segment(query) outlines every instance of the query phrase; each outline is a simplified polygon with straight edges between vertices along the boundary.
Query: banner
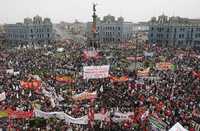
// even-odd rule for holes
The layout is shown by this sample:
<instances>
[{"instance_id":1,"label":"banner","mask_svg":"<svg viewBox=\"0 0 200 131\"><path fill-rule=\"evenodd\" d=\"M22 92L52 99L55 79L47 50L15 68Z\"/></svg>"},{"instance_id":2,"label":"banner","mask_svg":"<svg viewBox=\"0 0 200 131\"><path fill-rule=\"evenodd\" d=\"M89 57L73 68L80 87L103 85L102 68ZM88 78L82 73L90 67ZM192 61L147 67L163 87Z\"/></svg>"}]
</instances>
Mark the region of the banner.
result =
<instances>
[{"instance_id":1,"label":"banner","mask_svg":"<svg viewBox=\"0 0 200 131\"><path fill-rule=\"evenodd\" d=\"M12 111L8 112L8 117L12 119L16 119L25 118L31 118L33 116L33 112L31 111Z\"/></svg>"},{"instance_id":2,"label":"banner","mask_svg":"<svg viewBox=\"0 0 200 131\"><path fill-rule=\"evenodd\" d=\"M128 76L123 76L121 77L111 77L110 81L111 79L111 82L125 82L129 80Z\"/></svg>"},{"instance_id":3,"label":"banner","mask_svg":"<svg viewBox=\"0 0 200 131\"><path fill-rule=\"evenodd\" d=\"M6 72L8 74L14 74L14 69L7 69Z\"/></svg>"},{"instance_id":4,"label":"banner","mask_svg":"<svg viewBox=\"0 0 200 131\"><path fill-rule=\"evenodd\" d=\"M173 68L173 64L169 62L161 62L156 64L156 68L159 70L165 70L165 71Z\"/></svg>"},{"instance_id":5,"label":"banner","mask_svg":"<svg viewBox=\"0 0 200 131\"><path fill-rule=\"evenodd\" d=\"M85 59L94 58L99 58L99 53L95 50L87 51L89 50L84 50L83 53L83 55Z\"/></svg>"},{"instance_id":6,"label":"banner","mask_svg":"<svg viewBox=\"0 0 200 131\"><path fill-rule=\"evenodd\" d=\"M130 56L132 57L128 57L125 59L132 61L143 61L144 57L143 56L139 56L135 57L136 56Z\"/></svg>"},{"instance_id":7,"label":"banner","mask_svg":"<svg viewBox=\"0 0 200 131\"><path fill-rule=\"evenodd\" d=\"M15 71L13 74L15 76L17 76L21 73L19 71Z\"/></svg>"},{"instance_id":8,"label":"banner","mask_svg":"<svg viewBox=\"0 0 200 131\"><path fill-rule=\"evenodd\" d=\"M94 92L88 93L90 92L84 91L83 93L72 96L73 99L77 101L78 100L82 101L83 100L93 99L97 98L97 92L96 91Z\"/></svg>"},{"instance_id":9,"label":"banner","mask_svg":"<svg viewBox=\"0 0 200 131\"><path fill-rule=\"evenodd\" d=\"M37 80L34 80L30 81L20 81L20 86L25 89L32 89L36 90L40 89L41 83L41 81Z\"/></svg>"},{"instance_id":10,"label":"banner","mask_svg":"<svg viewBox=\"0 0 200 131\"><path fill-rule=\"evenodd\" d=\"M92 79L105 78L109 76L109 67L111 66L107 65L103 65L105 66L84 66L83 69L83 79Z\"/></svg>"},{"instance_id":11,"label":"banner","mask_svg":"<svg viewBox=\"0 0 200 131\"><path fill-rule=\"evenodd\" d=\"M137 71L137 75L140 77L145 77L149 76L149 74L150 68L145 68L147 69L139 70Z\"/></svg>"},{"instance_id":12,"label":"banner","mask_svg":"<svg viewBox=\"0 0 200 131\"><path fill-rule=\"evenodd\" d=\"M112 119L112 121L117 122L122 122L127 120L131 120L131 117L135 114L133 112L123 113L118 112L114 112Z\"/></svg>"},{"instance_id":13,"label":"banner","mask_svg":"<svg viewBox=\"0 0 200 131\"><path fill-rule=\"evenodd\" d=\"M74 83L76 81L70 76L56 76L56 80L59 82L68 83Z\"/></svg>"},{"instance_id":14,"label":"banner","mask_svg":"<svg viewBox=\"0 0 200 131\"><path fill-rule=\"evenodd\" d=\"M152 52L148 52L144 51L144 56L147 57L153 57L154 53Z\"/></svg>"},{"instance_id":15,"label":"banner","mask_svg":"<svg viewBox=\"0 0 200 131\"><path fill-rule=\"evenodd\" d=\"M20 72L18 71L14 71L14 69L7 69L6 72L8 74L16 76L20 74Z\"/></svg>"},{"instance_id":16,"label":"banner","mask_svg":"<svg viewBox=\"0 0 200 131\"><path fill-rule=\"evenodd\" d=\"M107 121L105 120L109 121L110 119L110 113L108 112L104 113L106 114L99 113L95 113L91 110L90 114L83 116L79 118L74 118L70 116L63 112L44 112L40 110L36 109L34 111L34 116L36 117L40 117L46 119L53 118L57 118L61 120L65 120L66 123L70 123L84 125L88 124L89 118L90 116L91 120ZM115 122L122 122L127 120L131 120L131 117L135 114L132 112L124 113L118 112L114 112L112 119Z\"/></svg>"},{"instance_id":17,"label":"banner","mask_svg":"<svg viewBox=\"0 0 200 131\"><path fill-rule=\"evenodd\" d=\"M63 112L44 112L40 110L36 110L35 108L34 113L36 117L39 117L47 119L56 117L57 118L63 120L65 120L66 123L70 123L77 124L85 125L88 124L88 118L89 117L85 116L78 118L74 118L68 115Z\"/></svg>"},{"instance_id":18,"label":"banner","mask_svg":"<svg viewBox=\"0 0 200 131\"><path fill-rule=\"evenodd\" d=\"M120 44L119 44L118 48L123 49L135 49L137 47L131 43L122 43Z\"/></svg>"},{"instance_id":19,"label":"banner","mask_svg":"<svg viewBox=\"0 0 200 131\"><path fill-rule=\"evenodd\" d=\"M195 122L193 119L191 123L195 129L195 131L199 131L200 129L200 124L196 122Z\"/></svg>"},{"instance_id":20,"label":"banner","mask_svg":"<svg viewBox=\"0 0 200 131\"><path fill-rule=\"evenodd\" d=\"M159 56L160 61L165 62L167 58L164 56Z\"/></svg>"},{"instance_id":21,"label":"banner","mask_svg":"<svg viewBox=\"0 0 200 131\"><path fill-rule=\"evenodd\" d=\"M200 80L200 72L198 72L192 71L192 75L195 77L199 78Z\"/></svg>"},{"instance_id":22,"label":"banner","mask_svg":"<svg viewBox=\"0 0 200 131\"><path fill-rule=\"evenodd\" d=\"M0 118L8 117L8 113L5 111L0 111Z\"/></svg>"},{"instance_id":23,"label":"banner","mask_svg":"<svg viewBox=\"0 0 200 131\"><path fill-rule=\"evenodd\" d=\"M152 127L157 129L161 131L164 130L166 130L167 124L157 118L156 118L152 116L150 116L149 119L149 121Z\"/></svg>"},{"instance_id":24,"label":"banner","mask_svg":"<svg viewBox=\"0 0 200 131\"><path fill-rule=\"evenodd\" d=\"M168 130L171 131L189 131L187 130L186 130L178 121L173 127Z\"/></svg>"},{"instance_id":25,"label":"banner","mask_svg":"<svg viewBox=\"0 0 200 131\"><path fill-rule=\"evenodd\" d=\"M0 95L0 102L6 99L5 91L4 93L3 91Z\"/></svg>"},{"instance_id":26,"label":"banner","mask_svg":"<svg viewBox=\"0 0 200 131\"><path fill-rule=\"evenodd\" d=\"M64 48L57 48L57 52L63 52L64 50Z\"/></svg>"}]
</instances>

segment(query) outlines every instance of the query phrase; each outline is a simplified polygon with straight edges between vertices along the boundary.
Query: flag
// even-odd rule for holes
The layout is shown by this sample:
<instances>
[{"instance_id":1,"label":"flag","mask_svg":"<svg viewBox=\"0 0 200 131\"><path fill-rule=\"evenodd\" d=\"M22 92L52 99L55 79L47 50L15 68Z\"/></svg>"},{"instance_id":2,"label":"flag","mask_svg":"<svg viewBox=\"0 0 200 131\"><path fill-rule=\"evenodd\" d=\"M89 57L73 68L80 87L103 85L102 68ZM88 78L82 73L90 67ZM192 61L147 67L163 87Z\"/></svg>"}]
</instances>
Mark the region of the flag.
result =
<instances>
[{"instance_id":1,"label":"flag","mask_svg":"<svg viewBox=\"0 0 200 131\"><path fill-rule=\"evenodd\" d=\"M4 92L0 94L0 101L2 101L6 99L6 97L5 92Z\"/></svg>"},{"instance_id":2,"label":"flag","mask_svg":"<svg viewBox=\"0 0 200 131\"><path fill-rule=\"evenodd\" d=\"M88 110L88 121L89 127L93 128L94 122L94 110L91 106Z\"/></svg>"},{"instance_id":3,"label":"flag","mask_svg":"<svg viewBox=\"0 0 200 131\"><path fill-rule=\"evenodd\" d=\"M171 67L172 71L175 71L177 68L178 67L174 64L172 64Z\"/></svg>"},{"instance_id":4,"label":"flag","mask_svg":"<svg viewBox=\"0 0 200 131\"><path fill-rule=\"evenodd\" d=\"M0 111L0 118L8 117L8 113L5 111Z\"/></svg>"},{"instance_id":5,"label":"flag","mask_svg":"<svg viewBox=\"0 0 200 131\"><path fill-rule=\"evenodd\" d=\"M192 75L195 77L199 78L200 80L200 72L198 72L192 71Z\"/></svg>"},{"instance_id":6,"label":"flag","mask_svg":"<svg viewBox=\"0 0 200 131\"><path fill-rule=\"evenodd\" d=\"M149 111L148 110L146 111L142 114L141 119L143 122L149 115Z\"/></svg>"},{"instance_id":7,"label":"flag","mask_svg":"<svg viewBox=\"0 0 200 131\"><path fill-rule=\"evenodd\" d=\"M159 119L152 116L150 116L149 119L149 121L152 127L157 129L160 130L166 130L167 124L164 122L160 120Z\"/></svg>"},{"instance_id":8,"label":"flag","mask_svg":"<svg viewBox=\"0 0 200 131\"><path fill-rule=\"evenodd\" d=\"M141 77L144 76L145 77L149 76L149 74L150 68L145 68L147 69L139 70L138 69L137 75Z\"/></svg>"}]
</instances>

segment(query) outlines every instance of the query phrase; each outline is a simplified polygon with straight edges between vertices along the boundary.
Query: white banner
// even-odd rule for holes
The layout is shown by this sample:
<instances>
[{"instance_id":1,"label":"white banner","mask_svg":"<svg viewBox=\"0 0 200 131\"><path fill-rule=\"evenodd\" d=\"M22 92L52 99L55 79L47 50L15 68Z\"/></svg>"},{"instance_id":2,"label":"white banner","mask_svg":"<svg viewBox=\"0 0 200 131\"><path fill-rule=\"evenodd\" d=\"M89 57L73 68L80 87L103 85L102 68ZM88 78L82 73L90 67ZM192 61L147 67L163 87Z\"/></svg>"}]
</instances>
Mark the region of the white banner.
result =
<instances>
[{"instance_id":1,"label":"white banner","mask_svg":"<svg viewBox=\"0 0 200 131\"><path fill-rule=\"evenodd\" d=\"M2 101L6 99L6 97L5 92L4 92L0 94L0 101Z\"/></svg>"},{"instance_id":2,"label":"white banner","mask_svg":"<svg viewBox=\"0 0 200 131\"><path fill-rule=\"evenodd\" d=\"M7 69L6 72L8 74L14 74L14 69Z\"/></svg>"},{"instance_id":3,"label":"white banner","mask_svg":"<svg viewBox=\"0 0 200 131\"><path fill-rule=\"evenodd\" d=\"M91 92L92 93L85 91L79 94L77 94L71 97L75 100L82 100L89 99L93 99L97 98L97 91Z\"/></svg>"},{"instance_id":4,"label":"white banner","mask_svg":"<svg viewBox=\"0 0 200 131\"><path fill-rule=\"evenodd\" d=\"M66 123L81 124L86 125L84 124L88 124L88 118L89 117L85 116L78 118L74 118L70 116L63 112L44 112L40 110L35 109L34 112L35 116L37 117L41 117L47 119L53 117L55 117L62 120L65 120Z\"/></svg>"},{"instance_id":5,"label":"white banner","mask_svg":"<svg viewBox=\"0 0 200 131\"><path fill-rule=\"evenodd\" d=\"M65 120L66 123L70 123L77 124L85 125L88 124L88 116L86 115L82 117L78 118L74 118L70 116L63 112L44 112L40 110L35 109L34 111L35 117L41 117L47 119L53 117L55 117L61 120ZM135 114L132 112L125 113L115 112L113 117L112 118L113 121L116 122L121 122L127 120L131 120L131 118L130 117ZM109 121L110 115L110 113L108 112L104 114L99 113L95 113L94 116L94 120L105 121Z\"/></svg>"},{"instance_id":6,"label":"white banner","mask_svg":"<svg viewBox=\"0 0 200 131\"><path fill-rule=\"evenodd\" d=\"M57 48L57 52L63 52L64 50L64 48Z\"/></svg>"},{"instance_id":7,"label":"white banner","mask_svg":"<svg viewBox=\"0 0 200 131\"><path fill-rule=\"evenodd\" d=\"M131 120L131 116L135 115L134 114L133 112L123 113L118 112L114 112L114 116L112 118L113 121L116 122L122 122L126 120Z\"/></svg>"},{"instance_id":8,"label":"white banner","mask_svg":"<svg viewBox=\"0 0 200 131\"><path fill-rule=\"evenodd\" d=\"M147 57L153 57L154 53L152 52L148 52L144 51L144 56Z\"/></svg>"},{"instance_id":9,"label":"white banner","mask_svg":"<svg viewBox=\"0 0 200 131\"><path fill-rule=\"evenodd\" d=\"M98 53L97 51L93 50L89 51L85 50L83 51L86 58L88 58L95 57L93 58L97 57Z\"/></svg>"},{"instance_id":10,"label":"white banner","mask_svg":"<svg viewBox=\"0 0 200 131\"><path fill-rule=\"evenodd\" d=\"M14 71L14 69L8 69L7 68L6 73L9 74L16 76L20 74L20 72L18 71Z\"/></svg>"},{"instance_id":11,"label":"white banner","mask_svg":"<svg viewBox=\"0 0 200 131\"><path fill-rule=\"evenodd\" d=\"M83 69L83 79L92 79L105 78L109 76L109 69L110 65L105 65L103 66L84 66Z\"/></svg>"},{"instance_id":12,"label":"white banner","mask_svg":"<svg viewBox=\"0 0 200 131\"><path fill-rule=\"evenodd\" d=\"M168 130L171 131L189 131L187 130L178 122L170 129Z\"/></svg>"}]
</instances>

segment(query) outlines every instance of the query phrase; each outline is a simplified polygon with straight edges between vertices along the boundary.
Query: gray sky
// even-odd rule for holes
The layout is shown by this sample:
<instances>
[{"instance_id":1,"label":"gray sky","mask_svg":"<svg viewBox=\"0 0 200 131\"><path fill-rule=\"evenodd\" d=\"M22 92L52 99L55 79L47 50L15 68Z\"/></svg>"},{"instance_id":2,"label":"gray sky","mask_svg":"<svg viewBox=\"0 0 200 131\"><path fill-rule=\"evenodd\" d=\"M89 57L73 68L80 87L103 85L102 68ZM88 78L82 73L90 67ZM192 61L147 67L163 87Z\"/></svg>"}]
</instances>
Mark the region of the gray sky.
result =
<instances>
[{"instance_id":1,"label":"gray sky","mask_svg":"<svg viewBox=\"0 0 200 131\"><path fill-rule=\"evenodd\" d=\"M97 10L98 16L102 17L103 16L109 14L116 16L124 16L125 20L135 22L149 20L152 16L156 16L160 15L164 12L166 15L171 16L173 15L178 16L193 18L200 18L200 0L0 0L0 23L10 23L21 22L26 17L32 17L37 14L43 17L47 17L51 18L53 22L67 21L71 22L77 19L84 22L91 20L92 10L92 3L98 3Z\"/></svg>"}]
</instances>

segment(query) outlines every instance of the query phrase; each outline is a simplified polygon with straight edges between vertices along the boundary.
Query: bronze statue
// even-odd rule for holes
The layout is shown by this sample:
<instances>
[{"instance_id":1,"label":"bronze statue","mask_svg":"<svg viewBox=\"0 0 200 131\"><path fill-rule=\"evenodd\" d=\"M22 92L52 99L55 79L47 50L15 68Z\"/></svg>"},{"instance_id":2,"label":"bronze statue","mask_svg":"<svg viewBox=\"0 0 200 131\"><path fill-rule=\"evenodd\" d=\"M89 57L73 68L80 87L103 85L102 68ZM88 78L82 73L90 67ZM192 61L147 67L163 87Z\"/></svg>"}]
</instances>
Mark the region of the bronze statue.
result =
<instances>
[{"instance_id":1,"label":"bronze statue","mask_svg":"<svg viewBox=\"0 0 200 131\"><path fill-rule=\"evenodd\" d=\"M93 4L93 10L95 13L96 9L96 5L98 4Z\"/></svg>"}]
</instances>

